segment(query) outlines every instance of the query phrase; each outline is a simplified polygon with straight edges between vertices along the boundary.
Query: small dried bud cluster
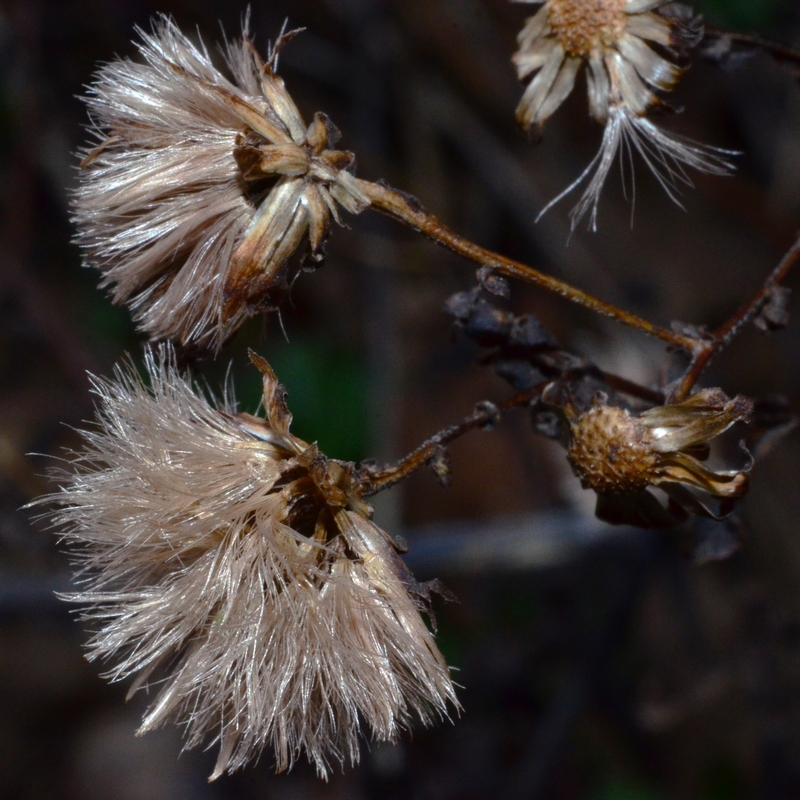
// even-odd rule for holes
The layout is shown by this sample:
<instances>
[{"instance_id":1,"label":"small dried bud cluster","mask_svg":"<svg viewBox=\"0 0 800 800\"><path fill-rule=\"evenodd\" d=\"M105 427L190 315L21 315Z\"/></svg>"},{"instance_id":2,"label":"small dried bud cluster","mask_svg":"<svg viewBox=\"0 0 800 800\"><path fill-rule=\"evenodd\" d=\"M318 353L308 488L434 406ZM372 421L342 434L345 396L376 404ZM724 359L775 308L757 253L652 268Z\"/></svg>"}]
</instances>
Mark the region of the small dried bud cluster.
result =
<instances>
[{"instance_id":1,"label":"small dried bud cluster","mask_svg":"<svg viewBox=\"0 0 800 800\"><path fill-rule=\"evenodd\" d=\"M358 761L358 735L363 724L377 741L392 740L417 717L424 723L446 715L448 702L458 706L448 669L419 613L427 609L428 589L415 581L399 558L392 538L369 520L371 511L354 488L354 466L325 458L317 448L292 435L283 391L265 360L252 357L264 378L265 419L212 408L175 370L171 356L148 356L149 390L132 370L119 370L115 381L94 381L100 401L97 428L84 433L87 447L63 478L63 491L47 500L60 506L52 515L68 542L76 545L81 590L66 597L85 606L84 617L97 626L89 644L90 658L117 659L107 676L117 680L136 675L131 694L152 680L160 689L145 716L140 732L150 731L170 719L185 725L188 748L211 736L221 749L212 778L242 766L267 746L273 747L278 770L287 769L303 753L325 777L331 761Z\"/></svg>"},{"instance_id":2,"label":"small dried bud cluster","mask_svg":"<svg viewBox=\"0 0 800 800\"><path fill-rule=\"evenodd\" d=\"M528 19L518 38L519 49L512 59L521 81L532 77L517 110L517 120L524 129L540 128L571 93L581 66L586 63L590 113L606 127L600 151L581 176L546 207L545 211L589 177L588 187L571 215L573 228L589 210L594 228L598 199L614 159L621 146L637 151L673 200L678 183L690 183L683 169L687 166L712 174L726 174L730 168L723 153L665 133L643 117L650 108L661 103L658 93L671 90L683 71L674 63L675 47L692 44L696 37L679 21L656 12L667 0L515 0L543 5L537 14ZM658 53L651 45L661 48L672 60Z\"/></svg>"},{"instance_id":3,"label":"small dried bud cluster","mask_svg":"<svg viewBox=\"0 0 800 800\"><path fill-rule=\"evenodd\" d=\"M140 328L151 337L216 347L249 315L273 303L285 284L287 262L308 234L311 261L321 261L332 217L338 221L337 203L354 214L370 205L352 174L354 155L333 149L339 134L322 113L307 127L276 71L278 52L293 34L282 35L264 62L244 31L241 41L227 43L225 53L232 81L216 69L204 47L196 48L169 18L161 17L150 35L140 31L143 65L119 58L100 69L86 99L98 144L84 153L80 185L74 196L74 216L87 262L100 270L115 302L129 302Z\"/></svg>"},{"instance_id":4,"label":"small dried bud cluster","mask_svg":"<svg viewBox=\"0 0 800 800\"><path fill-rule=\"evenodd\" d=\"M585 488L591 488L601 496L634 495L651 486L663 488L675 502L696 513L714 516L686 487L695 489L724 501L735 500L745 496L748 486L748 475L742 471L711 471L700 462L708 455L708 443L737 422L749 420L753 404L741 395L731 400L719 388L702 391L681 403L654 408L635 416L625 409L605 405L603 398L598 399L594 406L570 421L571 441L567 457Z\"/></svg>"}]
</instances>

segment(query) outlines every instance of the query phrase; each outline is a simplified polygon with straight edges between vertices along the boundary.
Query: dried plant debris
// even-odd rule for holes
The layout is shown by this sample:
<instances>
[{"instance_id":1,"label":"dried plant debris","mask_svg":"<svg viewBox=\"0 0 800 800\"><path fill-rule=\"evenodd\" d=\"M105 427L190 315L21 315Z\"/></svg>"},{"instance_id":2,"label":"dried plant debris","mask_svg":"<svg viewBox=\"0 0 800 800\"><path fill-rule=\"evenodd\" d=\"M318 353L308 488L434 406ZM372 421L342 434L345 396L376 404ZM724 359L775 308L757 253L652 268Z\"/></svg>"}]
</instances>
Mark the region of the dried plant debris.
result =
<instances>
[{"instance_id":1,"label":"dried plant debris","mask_svg":"<svg viewBox=\"0 0 800 800\"><path fill-rule=\"evenodd\" d=\"M556 339L533 314L515 315L499 307L485 295L481 286L457 293L450 297L444 307L455 319L455 327L479 346L491 349L491 353L482 359L482 363L491 363L497 374L519 391L527 391L547 378L560 373L561 359L557 358L561 348Z\"/></svg>"},{"instance_id":2,"label":"dried plant debris","mask_svg":"<svg viewBox=\"0 0 800 800\"><path fill-rule=\"evenodd\" d=\"M777 65L786 70L796 81L800 82L800 52L793 48L770 41L756 35L733 33L724 31L708 30L705 35L702 46L702 54L708 62L730 69L735 69L759 53L765 53L772 57Z\"/></svg>"},{"instance_id":3,"label":"dried plant debris","mask_svg":"<svg viewBox=\"0 0 800 800\"><path fill-rule=\"evenodd\" d=\"M759 460L767 455L778 444L800 424L800 409L786 397L782 395L772 395L755 399L752 420L746 440L747 447L752 452L754 459Z\"/></svg>"},{"instance_id":4,"label":"dried plant debris","mask_svg":"<svg viewBox=\"0 0 800 800\"><path fill-rule=\"evenodd\" d=\"M747 534L746 528L742 520L734 513L723 520L715 520L701 517L695 518L690 534L690 559L695 564L700 565L729 558L739 550Z\"/></svg>"},{"instance_id":5,"label":"dried plant debris","mask_svg":"<svg viewBox=\"0 0 800 800\"><path fill-rule=\"evenodd\" d=\"M788 326L790 320L789 303L791 296L791 288L774 285L768 288L765 301L754 319L754 323L759 330L765 333L769 333L784 329Z\"/></svg>"}]
</instances>

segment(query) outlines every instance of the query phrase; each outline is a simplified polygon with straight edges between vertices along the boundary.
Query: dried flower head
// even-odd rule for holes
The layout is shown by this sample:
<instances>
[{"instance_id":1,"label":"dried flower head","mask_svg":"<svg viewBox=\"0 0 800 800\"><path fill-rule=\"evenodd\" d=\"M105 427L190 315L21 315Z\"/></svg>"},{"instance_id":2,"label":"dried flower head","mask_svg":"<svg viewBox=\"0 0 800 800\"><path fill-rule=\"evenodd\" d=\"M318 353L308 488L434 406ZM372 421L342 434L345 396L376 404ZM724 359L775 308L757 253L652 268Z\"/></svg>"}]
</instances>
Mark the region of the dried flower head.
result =
<instances>
[{"instance_id":1,"label":"dried flower head","mask_svg":"<svg viewBox=\"0 0 800 800\"><path fill-rule=\"evenodd\" d=\"M93 380L99 403L97 428L84 433L86 449L62 476L63 490L47 500L59 505L52 517L77 550L81 590L66 597L87 606L83 616L97 627L89 643L89 657L116 660L106 677L116 680L136 675L130 694L151 682L160 689L145 715L140 732L150 731L170 719L185 725L188 748L209 736L221 746L212 779L242 766L267 746L274 748L277 770L288 769L303 752L324 778L332 761L358 761L358 735L362 722L376 740L392 740L417 717L424 723L446 715L448 700L458 707L448 669L420 615L429 598L427 587L416 582L399 558L392 538L369 520L371 511L354 490L353 465L327 459L317 448L292 435L284 391L264 359L252 356L264 379L265 419L213 408L177 372L170 354L148 355L149 389L131 367L118 369L115 380Z\"/></svg>"},{"instance_id":2,"label":"dried flower head","mask_svg":"<svg viewBox=\"0 0 800 800\"><path fill-rule=\"evenodd\" d=\"M725 174L732 168L722 152L664 132L644 117L650 108L661 103L658 93L671 90L683 71L674 61L678 50L697 42L697 31L674 17L661 15L657 9L669 0L512 0L543 5L528 21L518 37L519 49L512 58L521 81L532 77L517 110L517 121L526 129L539 128L570 94L581 66L586 63L590 114L605 127L602 143L596 156L579 178L540 212L544 213L589 177L589 184L571 215L572 227L591 209L591 227L595 229L598 199L617 152L637 150L667 193L676 202L677 183L691 184L684 167L712 174ZM661 48L667 58L655 51L651 45Z\"/></svg>"},{"instance_id":3,"label":"dried flower head","mask_svg":"<svg viewBox=\"0 0 800 800\"><path fill-rule=\"evenodd\" d=\"M233 81L217 70L204 46L195 47L168 17L156 20L152 35L139 30L142 64L119 58L101 68L85 99L98 145L85 151L74 203L74 216L86 261L100 270L115 302L129 303L142 330L152 337L217 347L249 315L272 304L285 284L287 262L307 234L311 262L322 260L331 217L339 221L337 203L357 214L370 204L352 174L354 155L333 149L339 134L324 114L317 114L308 128L276 71L279 50L296 32L281 35L264 62L249 39L246 21L242 40L226 43L224 53Z\"/></svg>"},{"instance_id":4,"label":"dried flower head","mask_svg":"<svg viewBox=\"0 0 800 800\"><path fill-rule=\"evenodd\" d=\"M738 422L747 420L752 412L752 402L741 396L730 399L719 389L707 389L680 403L654 408L635 416L625 409L606 405L604 398L598 398L594 405L579 416L573 414L570 423L571 441L567 457L585 488L592 488L604 502L599 504L610 521L635 521L641 525L658 520L673 524L686 514L680 510L717 518L730 512L733 502L747 494L749 480L746 471L713 471L700 462L708 457L708 442ZM657 500L645 490L649 487L660 487L670 498L669 514L659 513ZM721 501L720 512L715 514L692 489ZM631 514L626 514L624 520L613 517L625 503L639 508Z\"/></svg>"}]
</instances>

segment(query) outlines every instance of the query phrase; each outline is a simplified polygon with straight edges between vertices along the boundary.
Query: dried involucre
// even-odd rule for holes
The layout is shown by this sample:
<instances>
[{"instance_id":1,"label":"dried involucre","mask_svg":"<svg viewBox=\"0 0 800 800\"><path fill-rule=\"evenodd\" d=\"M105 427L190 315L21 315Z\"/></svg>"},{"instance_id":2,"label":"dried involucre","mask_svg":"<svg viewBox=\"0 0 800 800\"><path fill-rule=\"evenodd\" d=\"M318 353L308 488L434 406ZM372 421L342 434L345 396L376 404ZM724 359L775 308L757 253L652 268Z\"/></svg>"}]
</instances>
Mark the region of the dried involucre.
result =
<instances>
[{"instance_id":1,"label":"dried involucre","mask_svg":"<svg viewBox=\"0 0 800 800\"><path fill-rule=\"evenodd\" d=\"M354 490L352 465L333 461L290 433L283 391L265 360L252 356L264 377L266 419L215 409L176 371L172 355L148 355L149 389L130 366L118 370L114 380L93 379L99 400L97 428L83 433L87 448L62 475L62 492L45 499L58 505L52 517L76 551L82 589L66 598L85 605L84 617L95 625L88 656L115 661L107 676L115 681L136 675L130 694L151 682L160 689L145 715L140 732L150 731L169 719L185 725L188 748L209 736L221 746L212 779L242 766L267 746L274 748L277 770L285 770L304 753L324 778L332 762L357 762L359 726L366 724L375 740L392 740L417 717L426 724L447 714L447 701L458 707L448 669L419 611L427 609L428 592L402 565L391 537L369 520L370 510Z\"/></svg>"},{"instance_id":2,"label":"dried involucre","mask_svg":"<svg viewBox=\"0 0 800 800\"><path fill-rule=\"evenodd\" d=\"M746 496L749 486L749 466L739 470L713 470L701 463L708 457L711 441L737 423L749 421L753 410L752 402L740 395L730 400L721 389L705 389L679 403L651 408L635 416L621 407L607 405L605 396L596 397L593 406L579 415L569 406L566 411L570 426L568 460L585 488L592 488L598 495L597 515L609 522L632 524L644 527L671 527L692 514L719 520L732 513L735 502ZM651 487L662 489L670 500L666 509L646 490ZM714 512L703 497L719 500L719 509Z\"/></svg>"},{"instance_id":3,"label":"dried involucre","mask_svg":"<svg viewBox=\"0 0 800 800\"><path fill-rule=\"evenodd\" d=\"M322 260L331 217L339 220L337 203L357 214L369 204L352 173L354 155L332 149L339 133L322 113L307 128L276 70L278 49L293 36L281 36L264 62L248 38L246 23L242 40L226 43L224 53L233 81L217 70L203 44L196 48L168 17L159 17L151 35L138 30L143 64L119 58L100 69L85 98L98 144L84 151L79 187L74 195L74 217L86 261L100 270L115 302L129 303L140 328L152 338L216 347L249 315L272 305L286 282L286 263L308 234L310 262Z\"/></svg>"},{"instance_id":4,"label":"dried involucre","mask_svg":"<svg viewBox=\"0 0 800 800\"><path fill-rule=\"evenodd\" d=\"M578 179L546 206L542 214L589 178L587 188L570 215L573 229L589 211L591 228L595 228L599 196L617 153L630 157L635 149L675 203L678 184L692 185L685 168L718 175L726 174L733 168L725 158L728 153L665 132L644 117L651 108L661 103L658 93L672 90L683 70L673 62L678 50L697 42L697 30L657 11L669 0L511 0L517 2L543 5L536 15L528 19L518 38L519 48L513 58L520 80L530 80L517 109L517 121L526 129L539 128L572 92L580 68L586 63L590 114L606 128L598 153ZM668 58L653 49L658 46Z\"/></svg>"}]
</instances>

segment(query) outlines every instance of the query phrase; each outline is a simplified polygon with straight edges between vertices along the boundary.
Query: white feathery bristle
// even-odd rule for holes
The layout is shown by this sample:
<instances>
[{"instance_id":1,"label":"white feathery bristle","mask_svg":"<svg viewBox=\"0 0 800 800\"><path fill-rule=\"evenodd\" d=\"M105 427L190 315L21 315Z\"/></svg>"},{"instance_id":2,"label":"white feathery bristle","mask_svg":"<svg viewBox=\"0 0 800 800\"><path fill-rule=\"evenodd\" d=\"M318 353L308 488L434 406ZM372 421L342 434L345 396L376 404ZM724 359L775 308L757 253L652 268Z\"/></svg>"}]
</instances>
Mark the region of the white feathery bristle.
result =
<instances>
[{"instance_id":1,"label":"white feathery bristle","mask_svg":"<svg viewBox=\"0 0 800 800\"><path fill-rule=\"evenodd\" d=\"M269 428L269 422L234 416L232 407L217 411L178 373L169 349L148 357L149 388L130 365L118 370L114 379L93 381L99 402L96 428L84 433L86 448L61 475L62 491L43 500L58 505L51 518L74 551L81 589L65 598L83 605L83 618L93 627L88 656L112 662L106 674L112 681L135 677L131 693L151 682L158 689L140 728L143 733L171 720L185 726L188 748L209 737L221 747L212 779L254 760L265 746L274 749L277 770L285 770L304 754L325 778L332 762L357 762L362 723L377 741L391 741L416 718L426 724L447 714L447 702L458 706L448 669L420 615L419 587L399 560L389 536L358 511L330 507L297 457L309 446L290 434Z\"/></svg>"}]
</instances>

